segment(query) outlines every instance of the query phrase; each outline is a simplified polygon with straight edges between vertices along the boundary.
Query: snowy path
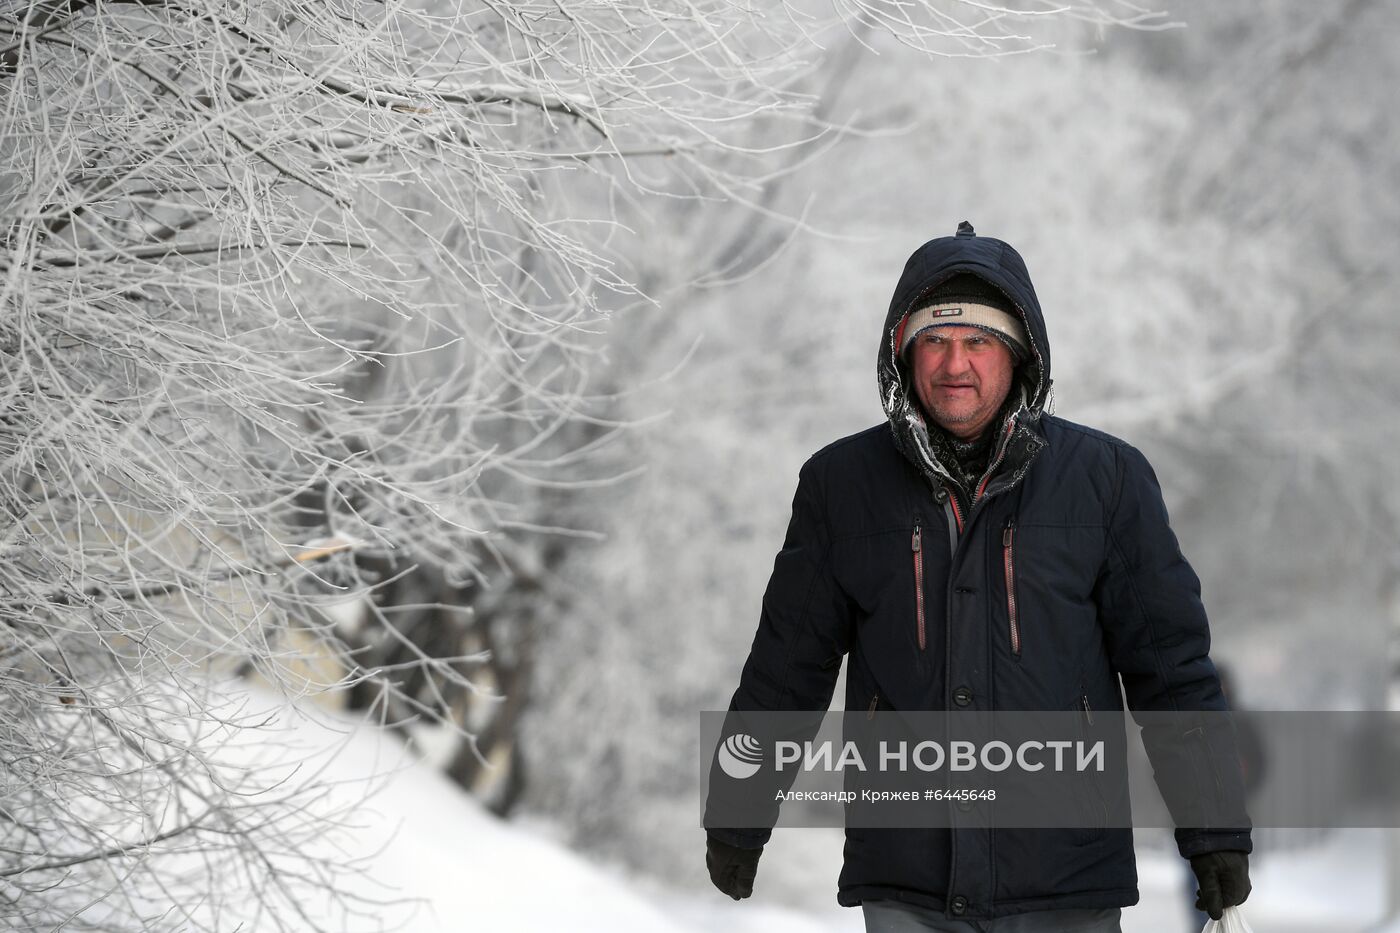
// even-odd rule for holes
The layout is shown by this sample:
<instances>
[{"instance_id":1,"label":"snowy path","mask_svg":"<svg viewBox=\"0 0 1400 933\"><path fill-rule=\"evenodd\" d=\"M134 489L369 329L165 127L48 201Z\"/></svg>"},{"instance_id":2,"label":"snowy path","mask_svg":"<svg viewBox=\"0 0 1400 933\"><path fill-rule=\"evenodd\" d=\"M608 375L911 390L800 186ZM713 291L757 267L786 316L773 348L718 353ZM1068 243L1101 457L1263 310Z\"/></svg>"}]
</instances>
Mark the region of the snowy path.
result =
<instances>
[{"instance_id":1,"label":"snowy path","mask_svg":"<svg viewBox=\"0 0 1400 933\"><path fill-rule=\"evenodd\" d=\"M700 931L738 933L862 933L861 912L835 905L835 884L842 844L838 830L781 831L764 854L755 897L738 904L709 889L681 889L650 879L630 877L617 867L598 866L549 837L549 826L506 824L489 815L440 774L425 765L411 763L398 772L360 815L359 851L381 847L374 876L406 897L421 898L424 905L403 928L418 933L447 933L464 930L682 933ZM1247 915L1256 933L1350 933L1367 929L1381 913L1382 834L1370 830L1334 834L1326 844L1309 850L1277 852L1257 861ZM1192 933L1181 905L1183 882L1180 861L1164 853L1152 850L1139 854L1141 904L1124 912L1124 933ZM397 744L367 729L352 737L337 758L336 770L345 778L384 769L401 757ZM697 859L702 858L697 828Z\"/></svg>"}]
</instances>

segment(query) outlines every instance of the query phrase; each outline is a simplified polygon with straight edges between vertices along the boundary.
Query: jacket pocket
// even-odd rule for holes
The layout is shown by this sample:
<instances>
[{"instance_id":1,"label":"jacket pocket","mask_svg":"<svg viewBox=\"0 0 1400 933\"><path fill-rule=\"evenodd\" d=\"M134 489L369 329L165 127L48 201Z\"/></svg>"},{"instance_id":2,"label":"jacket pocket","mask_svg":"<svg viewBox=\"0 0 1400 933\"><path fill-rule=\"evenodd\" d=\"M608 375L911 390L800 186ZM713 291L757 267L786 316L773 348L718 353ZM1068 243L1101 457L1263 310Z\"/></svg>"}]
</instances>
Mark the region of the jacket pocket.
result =
<instances>
[{"instance_id":1,"label":"jacket pocket","mask_svg":"<svg viewBox=\"0 0 1400 933\"><path fill-rule=\"evenodd\" d=\"M1095 770L1090 769L1083 772L1080 786L1085 788L1089 797L1089 805L1094 815L1091 825L1075 830L1073 834L1077 845L1084 845L1098 842L1104 837L1108 826L1108 807L1100 778ZM1096 737L1094 712L1086 693L1081 693L1076 703L1076 711L1081 719L1079 733L1083 741L1091 743Z\"/></svg>"},{"instance_id":2,"label":"jacket pocket","mask_svg":"<svg viewBox=\"0 0 1400 933\"><path fill-rule=\"evenodd\" d=\"M1018 603L1016 591L1015 547L1015 519L1008 519L1004 527L1002 536L1003 564L1009 625L1009 640L1012 654L1015 658L1020 659L1022 645Z\"/></svg>"},{"instance_id":3,"label":"jacket pocket","mask_svg":"<svg viewBox=\"0 0 1400 933\"><path fill-rule=\"evenodd\" d=\"M918 647L921 651L926 650L926 628L924 604L923 569L923 557L921 525L916 523L913 530L911 541L915 590L915 605Z\"/></svg>"}]
</instances>

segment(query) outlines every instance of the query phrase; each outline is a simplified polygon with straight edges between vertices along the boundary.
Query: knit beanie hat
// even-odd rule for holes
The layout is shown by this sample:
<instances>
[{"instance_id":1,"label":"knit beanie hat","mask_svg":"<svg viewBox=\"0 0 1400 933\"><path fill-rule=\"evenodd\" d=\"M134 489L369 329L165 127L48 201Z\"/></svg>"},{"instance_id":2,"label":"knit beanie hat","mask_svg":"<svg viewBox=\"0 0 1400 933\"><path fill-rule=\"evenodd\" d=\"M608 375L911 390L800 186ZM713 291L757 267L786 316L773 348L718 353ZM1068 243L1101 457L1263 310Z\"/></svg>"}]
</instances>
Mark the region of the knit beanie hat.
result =
<instances>
[{"instance_id":1,"label":"knit beanie hat","mask_svg":"<svg viewBox=\"0 0 1400 933\"><path fill-rule=\"evenodd\" d=\"M1010 349L1014 361L1019 364L1030 355L1029 341L1019 313L1000 289L973 273L961 273L952 277L921 298L918 306L906 316L900 327L899 352L901 357L920 333L932 327L957 324L977 327L995 335Z\"/></svg>"}]
</instances>

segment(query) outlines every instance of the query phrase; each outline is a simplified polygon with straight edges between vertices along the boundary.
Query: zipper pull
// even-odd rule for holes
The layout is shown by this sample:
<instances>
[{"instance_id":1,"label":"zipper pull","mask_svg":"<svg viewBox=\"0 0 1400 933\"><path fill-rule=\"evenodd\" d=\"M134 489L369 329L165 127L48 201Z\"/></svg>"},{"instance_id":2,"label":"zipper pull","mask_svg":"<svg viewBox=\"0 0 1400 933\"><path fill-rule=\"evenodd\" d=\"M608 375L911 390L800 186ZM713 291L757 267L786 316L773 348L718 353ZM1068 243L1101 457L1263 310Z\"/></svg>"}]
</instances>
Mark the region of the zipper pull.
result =
<instances>
[{"instance_id":1,"label":"zipper pull","mask_svg":"<svg viewBox=\"0 0 1400 933\"><path fill-rule=\"evenodd\" d=\"M1014 520L1008 519L1003 531L1002 542L1002 547L1008 549L1012 546L1014 529Z\"/></svg>"},{"instance_id":2,"label":"zipper pull","mask_svg":"<svg viewBox=\"0 0 1400 933\"><path fill-rule=\"evenodd\" d=\"M1081 695L1081 703L1085 712L1088 725L1092 726L1094 725L1094 721L1090 705L1086 695Z\"/></svg>"},{"instance_id":3,"label":"zipper pull","mask_svg":"<svg viewBox=\"0 0 1400 933\"><path fill-rule=\"evenodd\" d=\"M921 525L916 525L913 532L911 543L911 550L916 553L921 551Z\"/></svg>"}]
</instances>

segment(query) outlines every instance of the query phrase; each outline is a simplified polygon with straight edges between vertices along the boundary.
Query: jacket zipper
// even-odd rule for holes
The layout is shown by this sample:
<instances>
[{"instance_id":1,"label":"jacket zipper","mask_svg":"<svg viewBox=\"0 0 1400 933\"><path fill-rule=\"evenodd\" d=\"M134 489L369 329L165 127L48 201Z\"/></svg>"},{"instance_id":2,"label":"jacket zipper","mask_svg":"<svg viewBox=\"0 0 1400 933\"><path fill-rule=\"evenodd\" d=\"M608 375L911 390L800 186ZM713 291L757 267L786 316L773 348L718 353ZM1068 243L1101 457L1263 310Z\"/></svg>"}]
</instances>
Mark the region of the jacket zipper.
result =
<instances>
[{"instance_id":1,"label":"jacket zipper","mask_svg":"<svg viewBox=\"0 0 1400 933\"><path fill-rule=\"evenodd\" d=\"M1014 542L1014 519L1008 519L1003 531L1002 539L1004 572L1009 622L1010 645L1013 656L1019 658L1021 654L1021 641L1015 585Z\"/></svg>"},{"instance_id":2,"label":"jacket zipper","mask_svg":"<svg viewBox=\"0 0 1400 933\"><path fill-rule=\"evenodd\" d=\"M995 472L1010 446L1009 439L1015 428L1016 422L1014 417L1008 425L1004 438L997 456L984 474L972 498L974 506L982 496L990 479Z\"/></svg>"},{"instance_id":3,"label":"jacket zipper","mask_svg":"<svg viewBox=\"0 0 1400 933\"><path fill-rule=\"evenodd\" d=\"M1081 695L1080 701L1086 717L1087 723L1090 727L1094 725L1094 720L1091 707L1087 695Z\"/></svg>"},{"instance_id":4,"label":"jacket zipper","mask_svg":"<svg viewBox=\"0 0 1400 933\"><path fill-rule=\"evenodd\" d=\"M872 721L876 712L879 699L878 692L871 699L867 713L867 719Z\"/></svg>"},{"instance_id":5,"label":"jacket zipper","mask_svg":"<svg viewBox=\"0 0 1400 933\"><path fill-rule=\"evenodd\" d=\"M914 570L917 632L918 645L920 650L926 650L926 636L923 589L923 563L921 541L921 525L916 524L914 528L911 543Z\"/></svg>"},{"instance_id":6,"label":"jacket zipper","mask_svg":"<svg viewBox=\"0 0 1400 933\"><path fill-rule=\"evenodd\" d=\"M1016 518L1007 518L1007 527L1001 529L1001 568L1007 578L1007 616L1011 630L1011 656L1021 657L1021 620L1016 613L1016 553L1015 549L1016 529Z\"/></svg>"}]
</instances>

